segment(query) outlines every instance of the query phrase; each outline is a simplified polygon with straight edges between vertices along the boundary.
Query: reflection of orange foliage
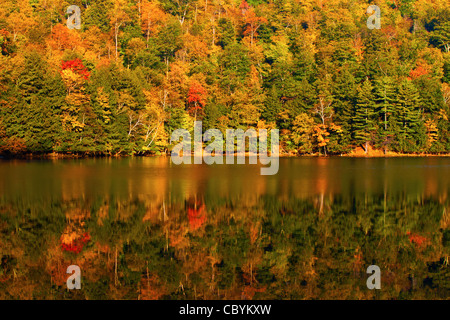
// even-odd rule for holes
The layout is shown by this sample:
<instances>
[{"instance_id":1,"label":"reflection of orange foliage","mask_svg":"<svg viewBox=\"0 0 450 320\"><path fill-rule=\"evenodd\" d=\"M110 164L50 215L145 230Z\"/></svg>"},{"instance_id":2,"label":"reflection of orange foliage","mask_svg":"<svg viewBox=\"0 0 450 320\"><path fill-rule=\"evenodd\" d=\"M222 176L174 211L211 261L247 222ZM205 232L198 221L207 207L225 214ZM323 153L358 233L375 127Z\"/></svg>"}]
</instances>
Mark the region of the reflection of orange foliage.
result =
<instances>
[{"instance_id":1,"label":"reflection of orange foliage","mask_svg":"<svg viewBox=\"0 0 450 320\"><path fill-rule=\"evenodd\" d=\"M355 259L353 263L353 269L356 271L360 270L363 265L363 257L362 253L359 248L356 248L354 257Z\"/></svg>"},{"instance_id":2,"label":"reflection of orange foliage","mask_svg":"<svg viewBox=\"0 0 450 320\"><path fill-rule=\"evenodd\" d=\"M409 239L410 242L415 244L417 247L421 247L425 245L426 245L429 240L428 238L421 236L417 234L411 233L409 230L406 234L408 235Z\"/></svg>"},{"instance_id":3,"label":"reflection of orange foliage","mask_svg":"<svg viewBox=\"0 0 450 320\"><path fill-rule=\"evenodd\" d=\"M143 300L157 300L161 298L166 293L164 289L160 284L159 281L158 276L154 275L148 275L147 273L147 276L142 276L141 280L140 293L140 299Z\"/></svg>"},{"instance_id":4,"label":"reflection of orange foliage","mask_svg":"<svg viewBox=\"0 0 450 320\"><path fill-rule=\"evenodd\" d=\"M259 223L255 223L257 224L252 224L250 227L250 243L253 245L255 243L259 236L261 228Z\"/></svg>"},{"instance_id":5,"label":"reflection of orange foliage","mask_svg":"<svg viewBox=\"0 0 450 320\"><path fill-rule=\"evenodd\" d=\"M242 298L251 300L257 292L261 293L266 291L266 287L259 288L255 288L250 286L245 286L242 293Z\"/></svg>"},{"instance_id":6,"label":"reflection of orange foliage","mask_svg":"<svg viewBox=\"0 0 450 320\"><path fill-rule=\"evenodd\" d=\"M189 222L191 229L195 230L201 227L206 221L206 214L205 212L206 208L204 204L203 204L199 206L195 205L194 208L189 207L188 210L188 216Z\"/></svg>"},{"instance_id":7,"label":"reflection of orange foliage","mask_svg":"<svg viewBox=\"0 0 450 320\"><path fill-rule=\"evenodd\" d=\"M67 267L72 263L68 263L61 259L58 259L53 262L50 270L51 278L52 283L53 283L58 286L61 286L65 284L67 279L70 275L67 274Z\"/></svg>"},{"instance_id":8,"label":"reflection of orange foliage","mask_svg":"<svg viewBox=\"0 0 450 320\"><path fill-rule=\"evenodd\" d=\"M103 245L98 242L95 243L95 244L99 252L106 253L112 252L111 251L111 250L109 246L110 245L104 244L106 245Z\"/></svg>"},{"instance_id":9,"label":"reflection of orange foliage","mask_svg":"<svg viewBox=\"0 0 450 320\"><path fill-rule=\"evenodd\" d=\"M83 249L84 245L90 241L90 235L86 232L80 237L76 237L78 238L73 239L73 234L67 235L69 234L63 234L61 237L61 246L62 250L67 251L69 251L75 253L79 253Z\"/></svg>"},{"instance_id":10,"label":"reflection of orange foliage","mask_svg":"<svg viewBox=\"0 0 450 320\"><path fill-rule=\"evenodd\" d=\"M90 211L85 209L75 208L68 210L65 214L66 217L69 222L73 221L81 224L82 226L84 223L82 221L90 217Z\"/></svg>"}]
</instances>

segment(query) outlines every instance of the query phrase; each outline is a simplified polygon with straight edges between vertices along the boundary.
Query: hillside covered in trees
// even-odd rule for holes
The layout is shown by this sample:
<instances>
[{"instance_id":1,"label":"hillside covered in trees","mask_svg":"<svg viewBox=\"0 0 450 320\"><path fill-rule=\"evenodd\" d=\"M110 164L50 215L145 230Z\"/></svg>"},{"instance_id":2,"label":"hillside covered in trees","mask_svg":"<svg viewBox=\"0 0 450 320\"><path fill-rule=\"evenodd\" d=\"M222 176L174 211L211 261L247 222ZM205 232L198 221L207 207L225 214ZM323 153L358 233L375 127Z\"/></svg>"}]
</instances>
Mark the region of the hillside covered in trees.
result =
<instances>
[{"instance_id":1,"label":"hillside covered in trees","mask_svg":"<svg viewBox=\"0 0 450 320\"><path fill-rule=\"evenodd\" d=\"M70 0L2 0L0 11L0 153L7 155L30 153L70 153L116 155L161 153L170 151L170 134L175 128L193 129L194 120L203 120L203 129L252 128L280 128L281 152L293 154L345 154L358 147L401 153L448 153L450 149L450 4L448 0L247 0ZM71 14L66 10L71 4L81 8L81 29L69 29L65 22ZM368 5L378 5L381 11L381 29L368 29Z\"/></svg>"}]
</instances>

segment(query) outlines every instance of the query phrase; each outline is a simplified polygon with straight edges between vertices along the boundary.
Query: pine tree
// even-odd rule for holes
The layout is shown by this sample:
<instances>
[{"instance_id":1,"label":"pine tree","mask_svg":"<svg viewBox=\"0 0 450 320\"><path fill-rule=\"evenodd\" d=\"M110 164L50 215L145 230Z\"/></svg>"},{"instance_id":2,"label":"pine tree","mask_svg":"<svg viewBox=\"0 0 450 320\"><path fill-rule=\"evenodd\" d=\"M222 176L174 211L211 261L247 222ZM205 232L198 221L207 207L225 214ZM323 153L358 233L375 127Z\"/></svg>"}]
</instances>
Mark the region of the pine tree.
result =
<instances>
[{"instance_id":1,"label":"pine tree","mask_svg":"<svg viewBox=\"0 0 450 320\"><path fill-rule=\"evenodd\" d=\"M375 129L375 106L373 94L373 87L370 80L366 79L366 80L358 89L357 100L353 121L353 136L356 142L364 144L365 153L368 154L368 147Z\"/></svg>"},{"instance_id":2,"label":"pine tree","mask_svg":"<svg viewBox=\"0 0 450 320\"><path fill-rule=\"evenodd\" d=\"M393 127L390 122L392 121L391 116L394 114L395 108L394 104L396 99L395 81L392 77L384 76L375 80L375 88L376 110L378 117L381 121L383 125L380 129L380 134L383 142L385 155L387 152L388 142L389 138L393 136Z\"/></svg>"},{"instance_id":3,"label":"pine tree","mask_svg":"<svg viewBox=\"0 0 450 320\"><path fill-rule=\"evenodd\" d=\"M421 121L420 105L421 101L418 91L410 80L403 80L398 89L398 95L396 103L396 119L398 138L398 142L400 147L400 151L405 151L412 150L410 149L417 144L413 136Z\"/></svg>"}]
</instances>

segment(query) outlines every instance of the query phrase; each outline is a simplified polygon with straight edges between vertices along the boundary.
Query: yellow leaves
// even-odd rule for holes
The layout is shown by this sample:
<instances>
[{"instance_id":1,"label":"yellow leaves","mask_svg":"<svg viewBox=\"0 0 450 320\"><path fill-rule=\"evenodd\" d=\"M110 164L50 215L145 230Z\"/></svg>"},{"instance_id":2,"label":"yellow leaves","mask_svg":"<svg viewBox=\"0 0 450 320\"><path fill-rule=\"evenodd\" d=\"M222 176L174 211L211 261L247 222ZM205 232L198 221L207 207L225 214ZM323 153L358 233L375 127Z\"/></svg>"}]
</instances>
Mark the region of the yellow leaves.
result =
<instances>
[{"instance_id":1,"label":"yellow leaves","mask_svg":"<svg viewBox=\"0 0 450 320\"><path fill-rule=\"evenodd\" d=\"M438 138L438 129L436 123L432 120L430 119L425 122L425 125L427 133L426 132L427 138L427 148L431 147L431 146Z\"/></svg>"},{"instance_id":2,"label":"yellow leaves","mask_svg":"<svg viewBox=\"0 0 450 320\"><path fill-rule=\"evenodd\" d=\"M265 120L259 120L257 123L257 128L258 130L265 129L269 131L273 129L276 129L276 124L277 123L273 122L266 123Z\"/></svg>"},{"instance_id":3,"label":"yellow leaves","mask_svg":"<svg viewBox=\"0 0 450 320\"><path fill-rule=\"evenodd\" d=\"M322 124L316 124L318 125L314 126L314 132L313 136L317 138L318 144L319 147L323 147L326 146L329 141L329 139L324 138L330 134L327 130L326 126Z\"/></svg>"},{"instance_id":4,"label":"yellow leaves","mask_svg":"<svg viewBox=\"0 0 450 320\"><path fill-rule=\"evenodd\" d=\"M444 100L444 101L449 108L450 108L450 85L444 82L442 85L442 89ZM446 120L448 120L447 117ZM443 111L442 109L441 111Z\"/></svg>"},{"instance_id":5,"label":"yellow leaves","mask_svg":"<svg viewBox=\"0 0 450 320\"><path fill-rule=\"evenodd\" d=\"M265 52L266 57L274 61L281 62L279 63L287 64L291 63L293 59L292 54L289 49L289 44L287 38L283 36L272 36L272 40L274 44L269 44Z\"/></svg>"},{"instance_id":6,"label":"yellow leaves","mask_svg":"<svg viewBox=\"0 0 450 320\"><path fill-rule=\"evenodd\" d=\"M202 41L200 37L192 35L192 34L187 33L183 36L187 58L190 60L205 58L210 54L209 49L206 43Z\"/></svg>"},{"instance_id":7,"label":"yellow leaves","mask_svg":"<svg viewBox=\"0 0 450 320\"><path fill-rule=\"evenodd\" d=\"M314 124L314 119L306 113L300 113L293 121L293 128L291 136L293 141L295 145L299 145L299 151L303 153L308 153L312 152L312 141L314 130L313 132Z\"/></svg>"},{"instance_id":8,"label":"yellow leaves","mask_svg":"<svg viewBox=\"0 0 450 320\"><path fill-rule=\"evenodd\" d=\"M84 90L84 86L83 85L85 81L85 79L80 75L74 72L70 69L66 69L61 71L61 76L64 83L67 89L68 95L75 91L79 93Z\"/></svg>"},{"instance_id":9,"label":"yellow leaves","mask_svg":"<svg viewBox=\"0 0 450 320\"><path fill-rule=\"evenodd\" d=\"M132 56L136 56L141 52L145 50L146 46L145 42L140 38L132 38L128 43L126 48L125 50L126 54Z\"/></svg>"},{"instance_id":10,"label":"yellow leaves","mask_svg":"<svg viewBox=\"0 0 450 320\"><path fill-rule=\"evenodd\" d=\"M143 32L147 35L147 39L152 35L158 32L163 22L167 21L167 17L164 11L160 9L160 8L155 2L143 1L141 7L141 24Z\"/></svg>"},{"instance_id":11,"label":"yellow leaves","mask_svg":"<svg viewBox=\"0 0 450 320\"><path fill-rule=\"evenodd\" d=\"M448 119L448 115L446 111L443 109L442 108L439 112L439 118L441 118L445 120L446 121L450 120Z\"/></svg>"},{"instance_id":12,"label":"yellow leaves","mask_svg":"<svg viewBox=\"0 0 450 320\"><path fill-rule=\"evenodd\" d=\"M33 17L32 7L27 3L29 1L24 0L20 0L14 5L21 10L13 10L9 15L6 20L9 26L9 29L12 30L13 36L13 41L18 40L18 35L24 36L27 31L33 27L36 23Z\"/></svg>"},{"instance_id":13,"label":"yellow leaves","mask_svg":"<svg viewBox=\"0 0 450 320\"><path fill-rule=\"evenodd\" d=\"M127 11L129 8L126 0L116 0L112 2L114 3L113 9L110 11L111 24L117 28L117 26L122 24L130 20L130 18Z\"/></svg>"},{"instance_id":14,"label":"yellow leaves","mask_svg":"<svg viewBox=\"0 0 450 320\"><path fill-rule=\"evenodd\" d=\"M63 81L67 88L67 95L65 99L66 103L62 108L61 120L66 131L74 131L79 132L83 131L85 125L84 120L78 119L80 108L89 103L89 96L84 93L84 86L85 79L80 75L74 72L70 69L66 69L61 71L61 76Z\"/></svg>"},{"instance_id":15,"label":"yellow leaves","mask_svg":"<svg viewBox=\"0 0 450 320\"><path fill-rule=\"evenodd\" d=\"M167 116L165 111L164 100L164 92L159 92L156 90L151 91L145 90L143 92L146 98L146 104L145 108L147 116L153 120L158 121L165 120Z\"/></svg>"},{"instance_id":16,"label":"yellow leaves","mask_svg":"<svg viewBox=\"0 0 450 320\"><path fill-rule=\"evenodd\" d=\"M332 123L329 125L329 129L337 133L338 134L340 134L344 132L344 131L341 126L334 124L336 123Z\"/></svg>"},{"instance_id":17,"label":"yellow leaves","mask_svg":"<svg viewBox=\"0 0 450 320\"><path fill-rule=\"evenodd\" d=\"M107 94L104 91L103 87L99 87L97 90L97 97L96 99L100 106L101 106L103 118L104 123L107 124L109 123L111 119L110 117L112 113L111 111L111 107L109 104L109 98Z\"/></svg>"},{"instance_id":18,"label":"yellow leaves","mask_svg":"<svg viewBox=\"0 0 450 320\"><path fill-rule=\"evenodd\" d=\"M129 93L128 94L128 90L125 90L121 92L118 92L118 112L120 113L125 111L129 111L134 108L137 104L133 96Z\"/></svg>"}]
</instances>

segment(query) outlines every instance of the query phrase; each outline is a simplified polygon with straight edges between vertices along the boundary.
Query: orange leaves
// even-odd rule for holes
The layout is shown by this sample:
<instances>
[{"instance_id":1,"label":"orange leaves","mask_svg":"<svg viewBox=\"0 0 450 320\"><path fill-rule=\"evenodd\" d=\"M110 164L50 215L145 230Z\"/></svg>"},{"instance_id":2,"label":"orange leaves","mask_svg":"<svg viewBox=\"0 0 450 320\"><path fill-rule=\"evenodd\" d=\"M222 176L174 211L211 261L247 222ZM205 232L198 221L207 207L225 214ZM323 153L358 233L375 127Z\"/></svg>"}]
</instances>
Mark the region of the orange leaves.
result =
<instances>
[{"instance_id":1,"label":"orange leaves","mask_svg":"<svg viewBox=\"0 0 450 320\"><path fill-rule=\"evenodd\" d=\"M167 18L165 12L159 8L159 6L154 2L143 1L141 9L141 24L143 33L145 34L148 42L150 35L154 35L159 29L161 25Z\"/></svg>"},{"instance_id":2,"label":"orange leaves","mask_svg":"<svg viewBox=\"0 0 450 320\"><path fill-rule=\"evenodd\" d=\"M416 69L411 70L409 75L412 80L416 79L429 74L431 70L431 68L430 66L425 64L426 65L420 65L415 68Z\"/></svg>"},{"instance_id":3,"label":"orange leaves","mask_svg":"<svg viewBox=\"0 0 450 320\"><path fill-rule=\"evenodd\" d=\"M326 146L329 141L329 139L324 138L330 134L327 130L325 125L321 124L317 124L319 125L314 126L314 132L313 136L315 136L317 140L318 144L319 147L323 147Z\"/></svg>"},{"instance_id":4,"label":"orange leaves","mask_svg":"<svg viewBox=\"0 0 450 320\"><path fill-rule=\"evenodd\" d=\"M255 294L258 293L263 293L266 291L266 287L256 288L249 286L245 286L242 292L242 299L252 300Z\"/></svg>"},{"instance_id":5,"label":"orange leaves","mask_svg":"<svg viewBox=\"0 0 450 320\"><path fill-rule=\"evenodd\" d=\"M184 41L186 53L187 58L192 61L193 60L201 59L205 58L210 54L209 49L207 45L200 37L192 35L193 34L186 34L182 37L184 37Z\"/></svg>"},{"instance_id":6,"label":"orange leaves","mask_svg":"<svg viewBox=\"0 0 450 320\"><path fill-rule=\"evenodd\" d=\"M258 36L257 31L260 27L263 24L268 22L266 18L262 17L258 17L253 10L251 10L246 13L245 24L244 33L243 31L244 36L250 36L251 41L251 45L253 45L254 39Z\"/></svg>"},{"instance_id":7,"label":"orange leaves","mask_svg":"<svg viewBox=\"0 0 450 320\"><path fill-rule=\"evenodd\" d=\"M60 50L73 49L80 44L80 39L78 35L77 31L72 30L68 29L65 25L61 24L56 24L52 29L52 33L51 37L48 41L49 45L55 50Z\"/></svg>"},{"instance_id":8,"label":"orange leaves","mask_svg":"<svg viewBox=\"0 0 450 320\"><path fill-rule=\"evenodd\" d=\"M13 137L9 137L2 141L0 141L0 153L6 152L15 155L19 154L24 153L27 149L25 142L22 138Z\"/></svg>"},{"instance_id":9,"label":"orange leaves","mask_svg":"<svg viewBox=\"0 0 450 320\"><path fill-rule=\"evenodd\" d=\"M243 0L240 5L239 8L240 9L242 14L245 14L250 8L249 4L244 0Z\"/></svg>"},{"instance_id":10,"label":"orange leaves","mask_svg":"<svg viewBox=\"0 0 450 320\"><path fill-rule=\"evenodd\" d=\"M167 293L159 278L157 275L148 273L148 267L146 276L142 276L140 284L140 300L157 300L161 298L161 297Z\"/></svg>"},{"instance_id":11,"label":"orange leaves","mask_svg":"<svg viewBox=\"0 0 450 320\"><path fill-rule=\"evenodd\" d=\"M363 255L363 254L359 247L357 249L356 247L355 253L353 257L354 257L353 264L352 266L355 271L360 271L364 264Z\"/></svg>"}]
</instances>

